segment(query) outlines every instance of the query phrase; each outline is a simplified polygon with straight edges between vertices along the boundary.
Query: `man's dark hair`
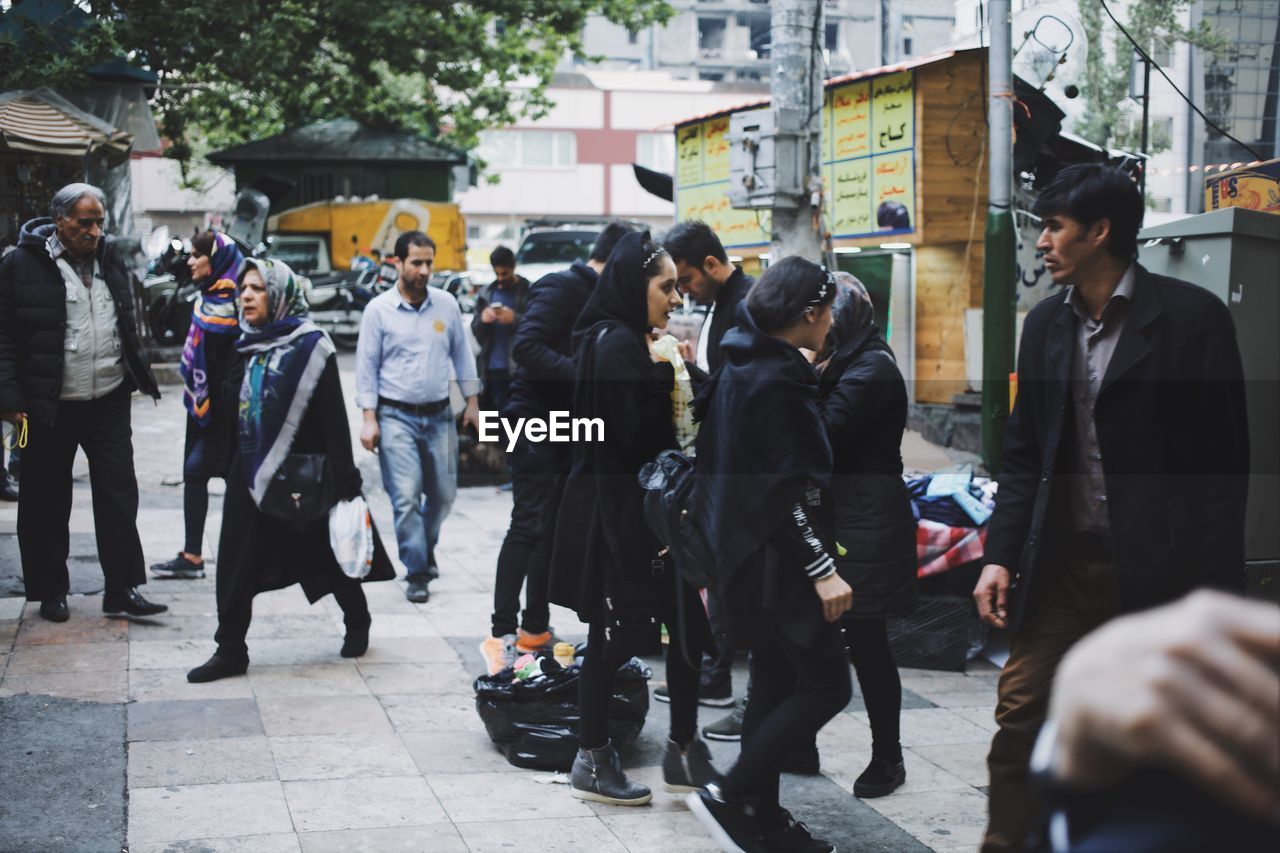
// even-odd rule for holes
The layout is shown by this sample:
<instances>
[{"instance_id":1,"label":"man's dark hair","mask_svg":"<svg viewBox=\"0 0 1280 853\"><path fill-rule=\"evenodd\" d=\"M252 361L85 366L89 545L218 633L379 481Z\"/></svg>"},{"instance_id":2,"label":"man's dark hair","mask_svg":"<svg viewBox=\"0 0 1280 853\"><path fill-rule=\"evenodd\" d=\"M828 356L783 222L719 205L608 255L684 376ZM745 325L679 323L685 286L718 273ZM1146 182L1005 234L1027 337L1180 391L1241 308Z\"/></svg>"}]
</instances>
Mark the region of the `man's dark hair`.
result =
<instances>
[{"instance_id":1,"label":"man's dark hair","mask_svg":"<svg viewBox=\"0 0 1280 853\"><path fill-rule=\"evenodd\" d=\"M748 293L746 300L748 310L762 332L771 333L786 328L801 318L807 308L824 306L834 301L837 289L825 268L799 256L790 256L770 266Z\"/></svg>"},{"instance_id":2,"label":"man's dark hair","mask_svg":"<svg viewBox=\"0 0 1280 853\"><path fill-rule=\"evenodd\" d=\"M516 261L514 252L506 246L500 245L492 251L489 258L491 266L495 268L502 267L514 267Z\"/></svg>"},{"instance_id":3,"label":"man's dark hair","mask_svg":"<svg viewBox=\"0 0 1280 853\"><path fill-rule=\"evenodd\" d=\"M1110 234L1107 247L1110 254L1125 261L1135 258L1137 253L1137 234L1141 227L1144 213L1144 203L1136 184L1125 171L1100 164L1075 164L1062 169L1040 193L1032 212L1041 219L1054 215L1064 215L1078 221L1086 230L1099 220L1106 219L1110 222Z\"/></svg>"},{"instance_id":4,"label":"man's dark hair","mask_svg":"<svg viewBox=\"0 0 1280 853\"><path fill-rule=\"evenodd\" d=\"M395 244L395 254L402 262L406 260L410 246L429 247L436 250L436 242L425 233L420 231L407 231L398 237Z\"/></svg>"},{"instance_id":5,"label":"man's dark hair","mask_svg":"<svg viewBox=\"0 0 1280 853\"><path fill-rule=\"evenodd\" d=\"M691 220L674 225L664 237L664 246L675 262L682 262L696 269L701 269L705 258L709 256L714 257L722 263L727 263L727 255L720 240L713 230L703 222L698 220Z\"/></svg>"},{"instance_id":6,"label":"man's dark hair","mask_svg":"<svg viewBox=\"0 0 1280 853\"><path fill-rule=\"evenodd\" d=\"M622 237L634 230L632 226L620 220L615 220L608 223L597 236L588 259L602 263L607 262L610 255Z\"/></svg>"},{"instance_id":7,"label":"man's dark hair","mask_svg":"<svg viewBox=\"0 0 1280 853\"><path fill-rule=\"evenodd\" d=\"M892 200L881 203L877 210L877 227L895 230L905 230L911 228L909 212L903 204Z\"/></svg>"}]
</instances>

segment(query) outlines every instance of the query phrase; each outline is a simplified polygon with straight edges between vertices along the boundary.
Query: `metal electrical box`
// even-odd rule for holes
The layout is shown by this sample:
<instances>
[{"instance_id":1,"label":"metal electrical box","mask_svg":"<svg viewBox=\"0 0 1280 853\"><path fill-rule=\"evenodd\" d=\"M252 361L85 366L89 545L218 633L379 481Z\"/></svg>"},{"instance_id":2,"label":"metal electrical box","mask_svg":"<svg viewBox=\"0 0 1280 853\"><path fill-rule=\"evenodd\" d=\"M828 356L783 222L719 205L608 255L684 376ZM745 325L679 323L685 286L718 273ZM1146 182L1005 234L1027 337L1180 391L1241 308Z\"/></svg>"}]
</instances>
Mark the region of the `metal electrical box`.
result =
<instances>
[{"instance_id":1,"label":"metal electrical box","mask_svg":"<svg viewBox=\"0 0 1280 853\"><path fill-rule=\"evenodd\" d=\"M1234 207L1144 229L1139 235L1141 264L1154 273L1181 279L1208 289L1226 303L1235 324L1244 371L1250 440L1250 482L1246 518L1246 556L1251 594L1280 601L1280 216Z\"/></svg>"},{"instance_id":2,"label":"metal electrical box","mask_svg":"<svg viewBox=\"0 0 1280 853\"><path fill-rule=\"evenodd\" d=\"M729 132L730 158L730 183L728 195L732 207L742 209L766 209L774 206L777 183L775 155L774 114L769 108L731 114Z\"/></svg>"}]
</instances>

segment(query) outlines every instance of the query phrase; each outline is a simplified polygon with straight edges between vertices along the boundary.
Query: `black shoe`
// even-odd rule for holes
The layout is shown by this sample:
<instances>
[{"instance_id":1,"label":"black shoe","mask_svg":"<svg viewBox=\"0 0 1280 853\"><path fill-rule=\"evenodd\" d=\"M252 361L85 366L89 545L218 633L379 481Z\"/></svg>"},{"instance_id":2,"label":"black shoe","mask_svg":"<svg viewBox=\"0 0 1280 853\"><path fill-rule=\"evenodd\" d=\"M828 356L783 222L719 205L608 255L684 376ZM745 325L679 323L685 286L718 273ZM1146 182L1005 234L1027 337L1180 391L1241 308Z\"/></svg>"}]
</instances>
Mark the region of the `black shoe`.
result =
<instances>
[{"instance_id":1,"label":"black shoe","mask_svg":"<svg viewBox=\"0 0 1280 853\"><path fill-rule=\"evenodd\" d=\"M111 614L123 613L134 616L151 616L168 611L167 605L151 603L144 598L135 587L115 592L109 592L104 595L102 608L104 613Z\"/></svg>"},{"instance_id":2,"label":"black shoe","mask_svg":"<svg viewBox=\"0 0 1280 853\"><path fill-rule=\"evenodd\" d=\"M238 675L242 675L247 671L248 659L234 660L215 653L207 662L187 672L187 680L191 683L204 683Z\"/></svg>"},{"instance_id":3,"label":"black shoe","mask_svg":"<svg viewBox=\"0 0 1280 853\"><path fill-rule=\"evenodd\" d=\"M734 704L731 677L727 676L710 681L700 682L698 700L699 705L710 707L728 707ZM669 689L666 683L654 690L654 698L659 702L670 703Z\"/></svg>"},{"instance_id":4,"label":"black shoe","mask_svg":"<svg viewBox=\"0 0 1280 853\"><path fill-rule=\"evenodd\" d=\"M719 783L722 779L721 774L713 766L710 752L705 742L695 738L684 751L674 740L668 739L663 760L663 777L665 790L670 793L691 793L712 782Z\"/></svg>"},{"instance_id":5,"label":"black shoe","mask_svg":"<svg viewBox=\"0 0 1280 853\"><path fill-rule=\"evenodd\" d=\"M159 579L197 579L206 577L202 563L194 563L184 557L181 552L173 559L166 562L150 565L150 572Z\"/></svg>"},{"instance_id":6,"label":"black shoe","mask_svg":"<svg viewBox=\"0 0 1280 853\"><path fill-rule=\"evenodd\" d=\"M369 643L370 622L366 622L363 626L347 626L344 642L340 652L342 658L354 658L362 656L367 650Z\"/></svg>"},{"instance_id":7,"label":"black shoe","mask_svg":"<svg viewBox=\"0 0 1280 853\"><path fill-rule=\"evenodd\" d=\"M805 824L799 822L785 809L780 809L773 828L765 831L763 838L764 848L772 853L835 853L836 847L830 842L813 837Z\"/></svg>"},{"instance_id":8,"label":"black shoe","mask_svg":"<svg viewBox=\"0 0 1280 853\"><path fill-rule=\"evenodd\" d=\"M19 501L19 486L16 479L0 470L0 501L15 502Z\"/></svg>"},{"instance_id":9,"label":"black shoe","mask_svg":"<svg viewBox=\"0 0 1280 853\"><path fill-rule=\"evenodd\" d=\"M619 756L610 742L603 747L596 749L579 749L572 767L570 776L571 794L577 799L623 806L640 806L648 804L652 798L652 793L647 786L629 780L621 768Z\"/></svg>"},{"instance_id":10,"label":"black shoe","mask_svg":"<svg viewBox=\"0 0 1280 853\"><path fill-rule=\"evenodd\" d=\"M886 796L905 783L905 766L900 756L895 760L878 759L873 756L867 767L855 782L853 789L854 796L861 798L873 798Z\"/></svg>"},{"instance_id":11,"label":"black shoe","mask_svg":"<svg viewBox=\"0 0 1280 853\"><path fill-rule=\"evenodd\" d=\"M428 586L430 579L416 576L409 579L407 584L405 596L408 601L416 603L423 603L428 602L430 598L430 594Z\"/></svg>"},{"instance_id":12,"label":"black shoe","mask_svg":"<svg viewBox=\"0 0 1280 853\"><path fill-rule=\"evenodd\" d=\"M794 749L785 755L779 768L780 772L801 775L813 776L820 774L820 758L818 749L816 745L808 746Z\"/></svg>"},{"instance_id":13,"label":"black shoe","mask_svg":"<svg viewBox=\"0 0 1280 853\"><path fill-rule=\"evenodd\" d=\"M748 699L744 697L736 702L732 711L726 716L702 729L703 737L709 740L725 742L740 742L742 735L742 725Z\"/></svg>"},{"instance_id":14,"label":"black shoe","mask_svg":"<svg viewBox=\"0 0 1280 853\"><path fill-rule=\"evenodd\" d=\"M40 604L39 612L41 617L51 622L66 622L69 618L69 609L65 595L60 595L44 600Z\"/></svg>"},{"instance_id":15,"label":"black shoe","mask_svg":"<svg viewBox=\"0 0 1280 853\"><path fill-rule=\"evenodd\" d=\"M700 791L687 794L686 801L689 809L724 851L731 853L768 853L754 815L745 804L726 801L718 783L712 783Z\"/></svg>"}]
</instances>

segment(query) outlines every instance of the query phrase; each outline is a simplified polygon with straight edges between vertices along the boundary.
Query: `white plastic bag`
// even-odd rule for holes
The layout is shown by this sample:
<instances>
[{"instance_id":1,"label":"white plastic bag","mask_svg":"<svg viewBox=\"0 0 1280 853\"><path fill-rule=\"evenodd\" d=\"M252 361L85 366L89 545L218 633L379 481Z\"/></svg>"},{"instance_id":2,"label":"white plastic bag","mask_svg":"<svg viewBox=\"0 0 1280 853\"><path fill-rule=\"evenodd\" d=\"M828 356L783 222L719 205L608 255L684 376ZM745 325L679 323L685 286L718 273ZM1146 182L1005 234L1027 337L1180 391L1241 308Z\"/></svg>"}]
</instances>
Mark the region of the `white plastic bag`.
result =
<instances>
[{"instance_id":1,"label":"white plastic bag","mask_svg":"<svg viewBox=\"0 0 1280 853\"><path fill-rule=\"evenodd\" d=\"M693 402L694 396L690 374L684 361L679 352L679 343L674 336L667 334L652 343L651 349L657 357L672 364L675 376L675 381L672 392L673 420L676 435L681 451L690 456L694 455L698 425L693 420Z\"/></svg>"},{"instance_id":2,"label":"white plastic bag","mask_svg":"<svg viewBox=\"0 0 1280 853\"><path fill-rule=\"evenodd\" d=\"M353 579L361 579L368 575L372 567L374 548L372 523L367 504L363 498L359 496L350 501L339 501L329 512L329 532L332 551L344 574Z\"/></svg>"}]
</instances>

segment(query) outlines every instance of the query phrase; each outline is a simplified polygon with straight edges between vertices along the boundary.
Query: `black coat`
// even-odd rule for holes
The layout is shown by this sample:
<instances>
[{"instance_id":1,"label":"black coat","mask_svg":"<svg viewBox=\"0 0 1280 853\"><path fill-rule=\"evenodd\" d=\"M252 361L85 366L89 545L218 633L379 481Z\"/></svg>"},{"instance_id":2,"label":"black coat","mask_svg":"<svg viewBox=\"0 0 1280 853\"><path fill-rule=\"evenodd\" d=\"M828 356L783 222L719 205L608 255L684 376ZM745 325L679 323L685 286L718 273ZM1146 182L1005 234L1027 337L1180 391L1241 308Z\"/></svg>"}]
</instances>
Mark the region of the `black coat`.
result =
<instances>
[{"instance_id":1,"label":"black coat","mask_svg":"<svg viewBox=\"0 0 1280 853\"><path fill-rule=\"evenodd\" d=\"M184 476L225 478L237 430L238 387L227 382L227 377L238 357L234 347L237 337L233 334L208 334L204 340L206 368L210 393L210 418L204 426L187 414L184 450ZM198 441L201 446L198 460L192 460L192 450Z\"/></svg>"},{"instance_id":2,"label":"black coat","mask_svg":"<svg viewBox=\"0 0 1280 853\"><path fill-rule=\"evenodd\" d=\"M515 373L504 415L511 417L545 417L549 411L569 411L572 405L574 374L571 339L573 327L599 279L596 271L581 261L566 270L548 274L536 282L530 290L521 322L517 328L513 349Z\"/></svg>"},{"instance_id":3,"label":"black coat","mask_svg":"<svg viewBox=\"0 0 1280 853\"><path fill-rule=\"evenodd\" d=\"M477 358L477 370L480 378L485 379L488 375L488 366L494 343L493 331L495 324L482 322L481 315L484 309L494 303L493 292L499 285L495 282L483 288L477 296L472 323L472 331L481 348ZM529 296L530 286L528 280L516 275L514 283L510 285L514 292L514 304L512 308L516 316L512 326L513 334L509 340L508 363L513 365L516 359L513 355L515 333L521 324Z\"/></svg>"},{"instance_id":4,"label":"black coat","mask_svg":"<svg viewBox=\"0 0 1280 853\"><path fill-rule=\"evenodd\" d=\"M66 320L66 293L63 276L44 246L55 225L48 218L29 221L22 227L18 247L0 261L0 412L25 412L37 422L48 424L53 422L62 387ZM131 276L113 238L99 241L98 260L115 307L127 386L159 400L160 394L136 329Z\"/></svg>"},{"instance_id":5,"label":"black coat","mask_svg":"<svg viewBox=\"0 0 1280 853\"><path fill-rule=\"evenodd\" d=\"M300 531L264 515L251 499L238 451L233 453L229 466L218 552L217 595L220 611L227 611L229 602L242 602L261 592L300 583L309 601L314 602L349 580L339 567L330 546L327 514ZM324 453L339 499L348 499L361 493L361 477L353 458L350 432L335 358L329 358L290 448L295 453ZM373 567L364 582L395 579L394 569L375 531ZM237 357L226 382L238 388L243 374L244 359Z\"/></svg>"},{"instance_id":6,"label":"black coat","mask_svg":"<svg viewBox=\"0 0 1280 853\"><path fill-rule=\"evenodd\" d=\"M1244 587L1244 526L1249 452L1242 367L1234 327L1226 306L1210 292L1189 283L1152 274L1138 265L1132 304L1096 402L1095 423L1105 476L1108 514L1123 612L1168 602L1201 585L1239 591ZM1061 564L1073 530L1065 477L1075 471L1073 412L1069 388L1077 321L1062 292L1040 302L1026 318L1018 364L1018 393L1006 432L1000 487L986 542L985 562L1007 566L1017 578L1011 601L1012 626L1016 629L1034 608L1036 591Z\"/></svg>"},{"instance_id":7,"label":"black coat","mask_svg":"<svg viewBox=\"0 0 1280 853\"><path fill-rule=\"evenodd\" d=\"M722 341L726 332L737 324L737 306L745 297L756 281L747 275L739 267L735 270L717 292L715 299L715 311L709 323L704 326L702 333L710 335L707 348L707 356L710 372L714 372L723 362Z\"/></svg>"},{"instance_id":8,"label":"black coat","mask_svg":"<svg viewBox=\"0 0 1280 853\"><path fill-rule=\"evenodd\" d=\"M882 618L910 613L917 599L916 524L902 476L901 442L906 423L908 403L905 383L887 343L877 334L852 353L835 356L822 372L818 387L834 461L830 491L836 538L846 555L836 557L838 571L854 590L853 605L846 618Z\"/></svg>"}]
</instances>

